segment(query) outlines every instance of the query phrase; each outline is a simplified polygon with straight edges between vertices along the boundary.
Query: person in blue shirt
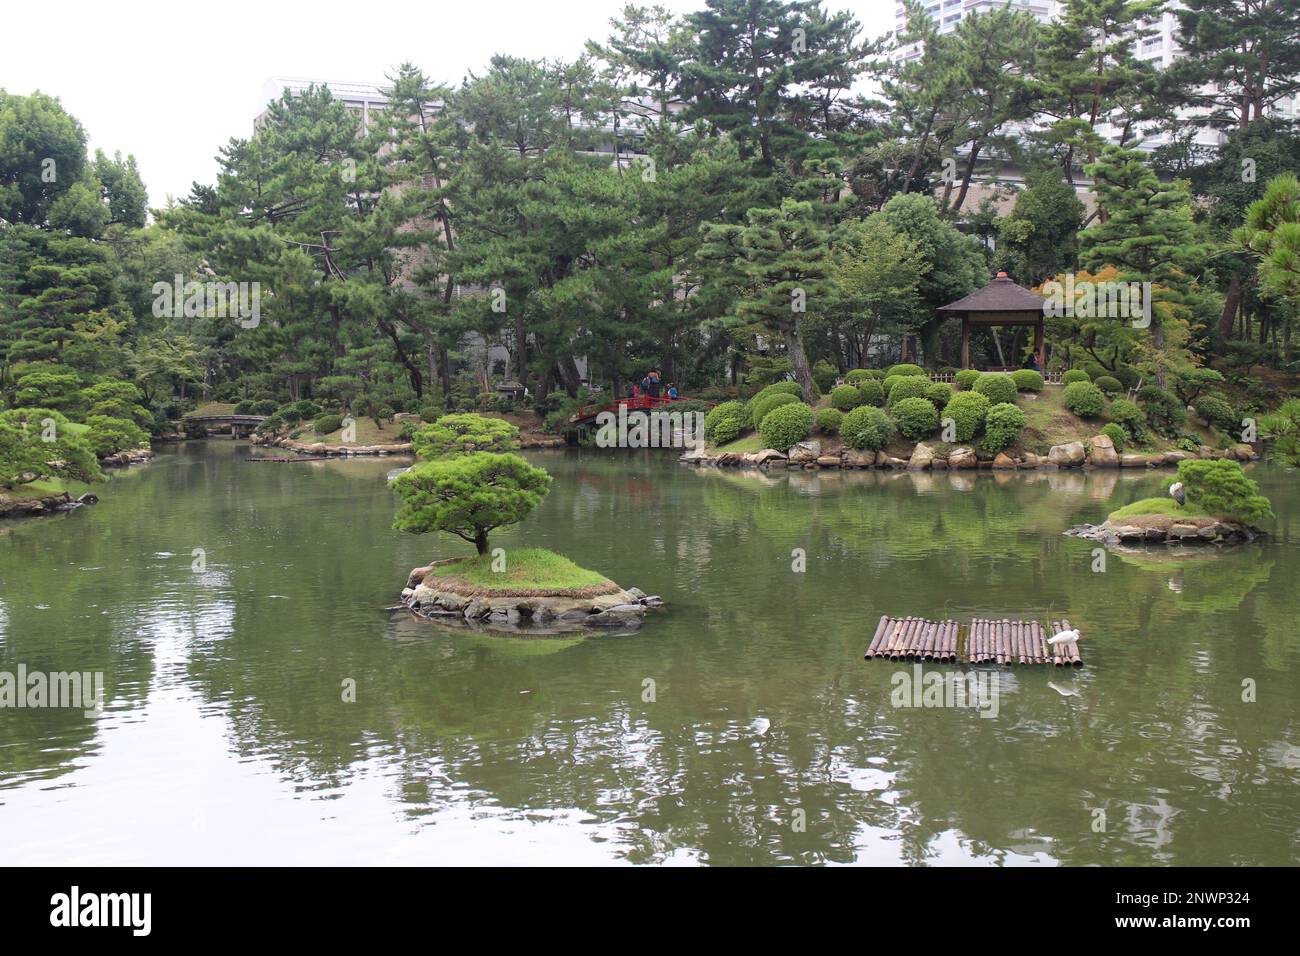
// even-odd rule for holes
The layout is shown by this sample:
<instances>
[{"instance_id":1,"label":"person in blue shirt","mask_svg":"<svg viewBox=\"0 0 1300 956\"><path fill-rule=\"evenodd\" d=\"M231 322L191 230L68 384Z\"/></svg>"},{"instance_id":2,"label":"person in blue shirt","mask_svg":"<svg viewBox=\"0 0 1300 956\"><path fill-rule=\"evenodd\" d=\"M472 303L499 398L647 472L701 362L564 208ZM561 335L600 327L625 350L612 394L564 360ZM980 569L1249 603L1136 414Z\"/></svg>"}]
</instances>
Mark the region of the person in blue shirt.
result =
<instances>
[{"instance_id":1,"label":"person in blue shirt","mask_svg":"<svg viewBox=\"0 0 1300 956\"><path fill-rule=\"evenodd\" d=\"M679 396L678 390L675 383L670 383L667 392L667 396L669 400L676 400Z\"/></svg>"}]
</instances>

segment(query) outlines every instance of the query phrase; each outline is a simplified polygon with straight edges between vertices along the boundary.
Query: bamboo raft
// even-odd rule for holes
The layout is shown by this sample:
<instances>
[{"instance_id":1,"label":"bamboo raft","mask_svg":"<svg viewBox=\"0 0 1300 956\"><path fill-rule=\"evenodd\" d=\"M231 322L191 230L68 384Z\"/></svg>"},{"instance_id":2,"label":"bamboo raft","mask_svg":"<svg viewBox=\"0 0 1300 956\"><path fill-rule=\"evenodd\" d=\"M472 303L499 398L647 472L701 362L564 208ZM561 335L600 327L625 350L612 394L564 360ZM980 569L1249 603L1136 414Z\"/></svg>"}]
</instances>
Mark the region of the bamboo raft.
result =
<instances>
[{"instance_id":1,"label":"bamboo raft","mask_svg":"<svg viewBox=\"0 0 1300 956\"><path fill-rule=\"evenodd\" d=\"M1052 635L1071 628L1068 620L1050 621L1051 630L1046 632L1037 620L1027 621L972 619L967 626L953 620L934 621L913 617L897 619L882 615L864 659L879 659L1003 665L1028 664L1051 664L1058 667L1083 666L1076 640L1053 646L1046 642Z\"/></svg>"},{"instance_id":2,"label":"bamboo raft","mask_svg":"<svg viewBox=\"0 0 1300 956\"><path fill-rule=\"evenodd\" d=\"M260 456L258 457L247 457L245 460L249 462L268 462L283 463L292 462L325 461L330 460L330 456L305 456L283 457Z\"/></svg>"}]
</instances>

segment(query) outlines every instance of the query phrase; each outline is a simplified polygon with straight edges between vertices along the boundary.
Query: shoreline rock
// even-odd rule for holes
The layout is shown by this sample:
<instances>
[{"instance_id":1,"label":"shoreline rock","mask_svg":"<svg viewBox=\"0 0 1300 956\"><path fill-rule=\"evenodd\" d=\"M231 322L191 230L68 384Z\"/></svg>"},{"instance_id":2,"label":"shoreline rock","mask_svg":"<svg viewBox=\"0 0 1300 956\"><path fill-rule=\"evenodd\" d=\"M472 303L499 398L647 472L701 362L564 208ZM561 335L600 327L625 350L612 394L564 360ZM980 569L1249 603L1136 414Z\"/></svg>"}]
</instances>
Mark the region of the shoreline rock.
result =
<instances>
[{"instance_id":1,"label":"shoreline rock","mask_svg":"<svg viewBox=\"0 0 1300 956\"><path fill-rule=\"evenodd\" d=\"M1130 520L1122 519L1115 522L1108 520L1098 525L1081 524L1064 531L1065 535L1099 542L1108 546L1181 545L1213 545L1222 546L1248 543L1267 535L1261 530L1231 519L1204 517L1186 518L1167 515L1143 515Z\"/></svg>"},{"instance_id":2,"label":"shoreline rock","mask_svg":"<svg viewBox=\"0 0 1300 956\"><path fill-rule=\"evenodd\" d=\"M609 586L590 589L575 589L570 593L522 592L514 595L471 588L477 594L455 589L455 583L429 574L434 567L460 560L449 559L412 570L401 593L401 603L417 615L434 621L536 636L583 631L589 629L634 631L642 625L646 610L663 606L663 599L634 588L624 589L610 582Z\"/></svg>"}]
</instances>

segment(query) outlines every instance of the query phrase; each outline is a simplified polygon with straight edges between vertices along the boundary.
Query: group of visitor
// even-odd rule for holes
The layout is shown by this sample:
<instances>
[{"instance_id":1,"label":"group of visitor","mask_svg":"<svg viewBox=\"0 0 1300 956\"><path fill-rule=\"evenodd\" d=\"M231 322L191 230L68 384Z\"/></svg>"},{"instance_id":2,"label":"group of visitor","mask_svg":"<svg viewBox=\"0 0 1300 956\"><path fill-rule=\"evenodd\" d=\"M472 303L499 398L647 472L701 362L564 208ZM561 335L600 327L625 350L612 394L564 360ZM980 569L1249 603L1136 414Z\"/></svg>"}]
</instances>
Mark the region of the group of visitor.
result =
<instances>
[{"instance_id":1,"label":"group of visitor","mask_svg":"<svg viewBox=\"0 0 1300 956\"><path fill-rule=\"evenodd\" d=\"M662 381L662 374L659 368L653 366L639 383L631 382L626 386L625 397L631 399L639 398L644 395L654 399L665 397L669 400L676 400L679 396L679 391L675 383L668 383L666 388Z\"/></svg>"}]
</instances>

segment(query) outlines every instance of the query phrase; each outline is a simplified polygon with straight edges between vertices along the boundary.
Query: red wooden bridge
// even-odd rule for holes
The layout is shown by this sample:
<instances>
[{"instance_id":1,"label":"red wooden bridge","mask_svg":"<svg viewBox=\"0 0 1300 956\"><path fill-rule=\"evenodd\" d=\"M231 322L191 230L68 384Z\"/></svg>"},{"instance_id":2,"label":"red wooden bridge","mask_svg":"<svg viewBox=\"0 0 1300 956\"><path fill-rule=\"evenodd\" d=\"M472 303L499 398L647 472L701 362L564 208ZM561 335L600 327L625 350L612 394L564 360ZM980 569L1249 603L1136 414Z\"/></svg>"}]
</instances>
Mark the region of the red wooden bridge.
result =
<instances>
[{"instance_id":1,"label":"red wooden bridge","mask_svg":"<svg viewBox=\"0 0 1300 956\"><path fill-rule=\"evenodd\" d=\"M607 404L595 403L581 406L569 421L571 425L577 427L593 424L598 415L604 412L618 413L620 407L625 407L628 412L660 410L683 399L671 399L662 396L652 397L645 394L634 398L623 398Z\"/></svg>"}]
</instances>

